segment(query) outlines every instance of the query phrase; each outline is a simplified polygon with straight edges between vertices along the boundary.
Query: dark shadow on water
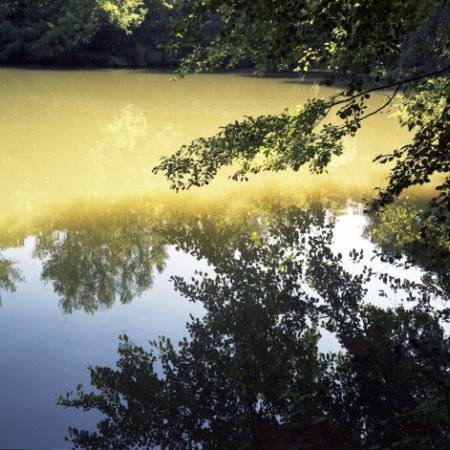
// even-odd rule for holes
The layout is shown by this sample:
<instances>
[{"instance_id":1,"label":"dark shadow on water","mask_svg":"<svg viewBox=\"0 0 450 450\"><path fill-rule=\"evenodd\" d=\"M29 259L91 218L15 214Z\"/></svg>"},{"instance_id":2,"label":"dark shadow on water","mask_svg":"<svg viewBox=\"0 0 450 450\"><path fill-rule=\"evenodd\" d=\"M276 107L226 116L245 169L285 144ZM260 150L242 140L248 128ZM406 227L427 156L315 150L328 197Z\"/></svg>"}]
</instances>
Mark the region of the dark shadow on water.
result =
<instances>
[{"instance_id":1,"label":"dark shadow on water","mask_svg":"<svg viewBox=\"0 0 450 450\"><path fill-rule=\"evenodd\" d=\"M184 340L176 344L164 337L151 341L151 349L139 348L128 336L120 336L118 368L98 367L90 368L93 393L78 387L75 395L60 396L58 403L63 406L98 410L106 416L94 433L71 428L68 437L76 447L88 449L166 448L189 449L285 448L342 449L397 448L402 449L449 448L450 414L450 343L444 332L443 321L448 317L448 309L435 310L431 302L437 295L447 301L446 291L437 286L403 281L376 271L364 264L362 251L352 250L350 268L343 263L344 256L332 250L334 220L320 204L312 204L308 210L295 207L268 207L257 216L229 219L199 216L164 224L158 231L171 244L199 258L206 258L211 265L211 273L196 273L190 281L173 275L173 288L189 300L202 303L206 311L203 318L191 317ZM342 353L324 353L319 350L322 329L328 331L341 345ZM377 307L377 299L405 298L405 305L394 308ZM375 292L367 290L371 280L377 280L385 287Z\"/></svg>"}]
</instances>

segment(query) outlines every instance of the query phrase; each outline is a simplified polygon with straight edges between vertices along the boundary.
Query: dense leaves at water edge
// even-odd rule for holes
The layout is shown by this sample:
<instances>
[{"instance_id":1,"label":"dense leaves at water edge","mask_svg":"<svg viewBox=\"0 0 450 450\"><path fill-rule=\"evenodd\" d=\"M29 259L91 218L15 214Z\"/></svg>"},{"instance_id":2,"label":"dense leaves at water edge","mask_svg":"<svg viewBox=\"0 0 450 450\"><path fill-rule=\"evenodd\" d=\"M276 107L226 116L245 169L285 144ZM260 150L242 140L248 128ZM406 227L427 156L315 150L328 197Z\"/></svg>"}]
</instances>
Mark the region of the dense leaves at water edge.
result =
<instances>
[{"instance_id":1,"label":"dense leaves at water edge","mask_svg":"<svg viewBox=\"0 0 450 450\"><path fill-rule=\"evenodd\" d=\"M161 162L153 172L163 172L175 190L208 184L222 167L237 163L238 168L233 168L230 177L236 180L246 180L249 174L267 170L298 169L307 164L313 173L323 173L331 159L343 153L343 137L354 135L368 117L387 109L391 105L397 105L399 122L413 133L411 143L378 156L375 161L392 165L387 187L378 188L378 196L371 202L370 209L378 211L390 203L407 187L427 183L434 173L449 174L449 135L450 5L447 0L392 0L294 1L193 0L184 5L174 32L178 40L168 47L174 52L187 47L190 53L183 58L179 74L213 70L219 67L234 67L242 60L252 59L259 75L271 69L305 71L312 68L326 70L323 84L334 85L336 75L345 74L347 78L339 92L327 99L312 99L295 111L286 111L276 116L250 117L224 126L216 136L195 140ZM450 210L449 177L437 187L438 195L431 203L429 212L436 223L448 223ZM372 93L383 90L386 96L378 108L368 109L365 101Z\"/></svg>"}]
</instances>

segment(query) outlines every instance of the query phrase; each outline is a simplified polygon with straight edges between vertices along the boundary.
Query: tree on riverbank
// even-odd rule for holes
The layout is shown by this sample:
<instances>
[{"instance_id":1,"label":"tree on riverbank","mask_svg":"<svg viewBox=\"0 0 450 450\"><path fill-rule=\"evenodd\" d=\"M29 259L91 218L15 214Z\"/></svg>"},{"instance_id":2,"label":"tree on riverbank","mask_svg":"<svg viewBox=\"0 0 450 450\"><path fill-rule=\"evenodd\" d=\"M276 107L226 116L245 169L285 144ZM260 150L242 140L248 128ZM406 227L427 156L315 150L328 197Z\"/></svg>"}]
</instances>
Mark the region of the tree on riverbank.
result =
<instances>
[{"instance_id":1,"label":"tree on riverbank","mask_svg":"<svg viewBox=\"0 0 450 450\"><path fill-rule=\"evenodd\" d=\"M393 163L387 187L381 188L371 206L375 210L382 208L410 186L429 182L433 173L450 173L450 79L450 3L446 0L380 0L306 1L301 2L258 0L250 3L242 0L194 0L187 4L174 33L179 40L169 47L175 52L185 47L192 49L184 59L179 72L181 76L190 71L210 71L220 67L235 67L241 59L253 59L258 75L272 69L282 70L294 67L294 71L305 71L314 66L329 71L324 84L333 85L337 74L348 74L348 80L340 92L327 100L312 99L296 112L286 111L277 116L248 117L244 120L227 125L215 137L199 138L164 160L153 171L163 172L170 181L172 189L178 190L208 184L220 168L237 162L241 167L231 175L234 180L247 179L248 174L266 170L277 171L288 169L296 170L307 164L313 173L323 173L331 159L343 153L343 137L354 135L368 117L379 112L400 99L398 116L400 123L414 133L410 144L376 158L379 163ZM450 177L437 188L441 193L431 204L434 221L450 224ZM365 104L371 93L380 90L387 92L385 102L377 110L369 110ZM205 38L205 27L219 15L220 19ZM331 115L337 115L339 123L325 121Z\"/></svg>"},{"instance_id":2,"label":"tree on riverbank","mask_svg":"<svg viewBox=\"0 0 450 450\"><path fill-rule=\"evenodd\" d=\"M171 3L158 0L71 0L66 2L33 0L19 2L8 0L0 4L0 61L19 64L73 64L146 65L161 59L157 46L161 43L166 43L168 39L168 22Z\"/></svg>"}]
</instances>

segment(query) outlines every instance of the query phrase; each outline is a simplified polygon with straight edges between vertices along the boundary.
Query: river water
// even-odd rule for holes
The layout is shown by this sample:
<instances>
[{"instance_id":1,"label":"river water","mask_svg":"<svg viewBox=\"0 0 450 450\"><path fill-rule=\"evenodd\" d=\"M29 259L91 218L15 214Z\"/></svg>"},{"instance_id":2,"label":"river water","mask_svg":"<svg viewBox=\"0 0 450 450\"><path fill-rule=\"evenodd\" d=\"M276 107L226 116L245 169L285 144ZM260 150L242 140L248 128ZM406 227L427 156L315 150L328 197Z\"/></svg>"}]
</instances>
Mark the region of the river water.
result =
<instances>
[{"instance_id":1,"label":"river water","mask_svg":"<svg viewBox=\"0 0 450 450\"><path fill-rule=\"evenodd\" d=\"M304 103L309 98L326 97L335 91L317 85L319 80L312 75L305 78L282 76L255 77L249 73L191 75L175 83L169 81L172 74L139 70L52 70L1 68L0 73L0 250L1 299L0 316L0 448L70 449L70 444L64 441L69 426L93 430L101 415L58 406L54 400L82 383L89 388L88 365L114 367L117 359L118 336L125 333L139 346L164 334L177 342L187 335L185 324L191 315L202 318L204 307L180 295L169 279L172 274L190 279L196 269L213 273L225 259L243 258L239 238L264 236L278 211L295 207L334 219L334 251L347 255L351 248L363 249L369 257L375 246L362 236L370 223L361 213L363 199L371 198L375 186L384 185L387 169L370 163L375 156L408 143L409 136L386 111L368 120L360 134L345 141L345 155L332 163L326 175L312 176L305 170L298 173L262 174L243 184L227 180L233 169L224 170L210 186L175 194L162 175L154 176L152 170L162 156L168 155L196 137L214 135L220 126L248 115L274 114ZM403 202L419 203L430 194L427 190L410 192ZM320 345L327 349L340 348L325 332ZM371 97L371 107L376 108L383 99L382 94ZM347 269L353 265L344 257Z\"/></svg>"}]
</instances>

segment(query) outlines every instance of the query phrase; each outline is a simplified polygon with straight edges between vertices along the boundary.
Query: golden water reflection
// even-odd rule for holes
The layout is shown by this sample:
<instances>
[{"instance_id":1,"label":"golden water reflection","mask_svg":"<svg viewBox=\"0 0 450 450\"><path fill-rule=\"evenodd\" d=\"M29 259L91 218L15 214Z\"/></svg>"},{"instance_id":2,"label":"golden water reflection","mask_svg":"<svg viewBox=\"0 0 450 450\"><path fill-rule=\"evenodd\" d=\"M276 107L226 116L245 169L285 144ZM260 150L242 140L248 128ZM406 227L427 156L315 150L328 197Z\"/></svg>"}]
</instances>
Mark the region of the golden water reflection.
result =
<instances>
[{"instance_id":1,"label":"golden water reflection","mask_svg":"<svg viewBox=\"0 0 450 450\"><path fill-rule=\"evenodd\" d=\"M206 188L179 194L168 192L168 184L162 176L155 176L150 172L163 155L168 155L196 137L214 134L220 126L244 116L277 113L287 107L294 108L312 97L326 97L335 91L319 86L314 78L304 80L284 77L257 78L245 73L194 75L176 83L169 83L170 74L141 71L57 71L0 69L0 97L3 107L0 112L2 146L0 172L0 229L10 234L17 228L29 228L34 221L55 217L75 208L79 201L95 203L96 213L101 214L117 201L135 205L149 195L165 209L188 208L192 210L219 205L226 211L244 205L248 199L266 199L273 196L296 202L311 196L326 196L336 204L344 204L349 200L358 202L373 195L373 188L384 184L387 173L386 167L370 163L375 156L401 146L408 140L408 136L387 113L368 120L366 126L356 137L347 139L345 156L333 161L327 175L312 175L305 169L297 173L261 174L246 183L237 183L227 180L233 168L223 170L216 181ZM414 192L418 196L430 196L427 188ZM382 97L374 96L371 101L377 105Z\"/></svg>"}]
</instances>

